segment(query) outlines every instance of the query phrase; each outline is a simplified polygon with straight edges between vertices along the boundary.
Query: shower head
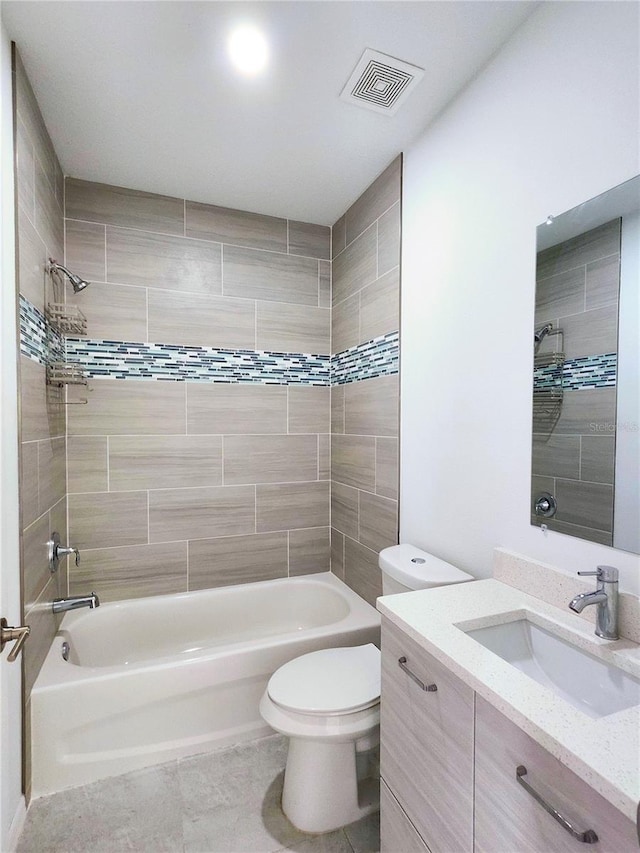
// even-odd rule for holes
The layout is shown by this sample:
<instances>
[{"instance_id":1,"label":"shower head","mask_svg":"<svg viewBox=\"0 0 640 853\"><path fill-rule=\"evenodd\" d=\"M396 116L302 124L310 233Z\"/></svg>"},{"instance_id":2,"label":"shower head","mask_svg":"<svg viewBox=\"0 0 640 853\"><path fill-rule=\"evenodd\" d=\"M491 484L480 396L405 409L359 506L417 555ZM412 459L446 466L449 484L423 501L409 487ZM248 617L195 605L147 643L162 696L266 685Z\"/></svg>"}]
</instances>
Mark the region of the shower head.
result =
<instances>
[{"instance_id":1,"label":"shower head","mask_svg":"<svg viewBox=\"0 0 640 853\"><path fill-rule=\"evenodd\" d=\"M64 266L50 257L49 262L48 270L50 273L59 271L65 274L69 280L73 288L74 293L77 293L85 289L89 284L89 283L70 271Z\"/></svg>"},{"instance_id":2,"label":"shower head","mask_svg":"<svg viewBox=\"0 0 640 853\"><path fill-rule=\"evenodd\" d=\"M548 335L552 331L553 327L553 323L549 323L534 332L534 343L539 345L546 335Z\"/></svg>"}]
</instances>

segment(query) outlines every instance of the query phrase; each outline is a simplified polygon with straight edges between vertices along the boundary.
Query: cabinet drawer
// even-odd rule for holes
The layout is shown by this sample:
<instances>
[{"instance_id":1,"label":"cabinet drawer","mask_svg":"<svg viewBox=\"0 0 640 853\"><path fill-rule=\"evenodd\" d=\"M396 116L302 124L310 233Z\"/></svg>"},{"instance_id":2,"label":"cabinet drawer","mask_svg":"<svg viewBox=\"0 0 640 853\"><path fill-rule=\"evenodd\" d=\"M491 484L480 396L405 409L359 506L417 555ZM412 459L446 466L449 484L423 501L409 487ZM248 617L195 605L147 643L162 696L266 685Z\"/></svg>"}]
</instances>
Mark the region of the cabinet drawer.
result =
<instances>
[{"instance_id":1,"label":"cabinet drawer","mask_svg":"<svg viewBox=\"0 0 640 853\"><path fill-rule=\"evenodd\" d=\"M473 845L473 725L474 695L472 690L387 620L383 620L382 647L381 752L381 774L432 853L471 853ZM400 658L406 658L406 665L417 678L426 684L436 683L437 692L425 692L399 665Z\"/></svg>"},{"instance_id":2,"label":"cabinet drawer","mask_svg":"<svg viewBox=\"0 0 640 853\"><path fill-rule=\"evenodd\" d=\"M403 811L393 795L382 780L380 792L380 804L381 808L380 821L380 831L381 853L431 853Z\"/></svg>"},{"instance_id":3,"label":"cabinet drawer","mask_svg":"<svg viewBox=\"0 0 640 853\"><path fill-rule=\"evenodd\" d=\"M634 824L583 781L483 699L476 697L476 754L475 853L570 853L633 853L638 853L638 840ZM597 843L588 844L576 839L553 818L518 781L515 769L520 765L526 768L525 781L580 831L594 830L599 839Z\"/></svg>"}]
</instances>

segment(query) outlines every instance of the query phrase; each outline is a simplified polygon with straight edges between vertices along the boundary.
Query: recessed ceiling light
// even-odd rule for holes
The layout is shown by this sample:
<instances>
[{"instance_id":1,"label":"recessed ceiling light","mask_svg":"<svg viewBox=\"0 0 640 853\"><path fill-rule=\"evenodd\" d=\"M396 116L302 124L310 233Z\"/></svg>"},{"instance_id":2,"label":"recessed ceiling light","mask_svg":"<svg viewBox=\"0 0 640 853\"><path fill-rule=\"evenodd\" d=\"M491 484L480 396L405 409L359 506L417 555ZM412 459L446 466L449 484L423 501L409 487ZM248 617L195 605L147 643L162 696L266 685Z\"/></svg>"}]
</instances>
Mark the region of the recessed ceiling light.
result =
<instances>
[{"instance_id":1,"label":"recessed ceiling light","mask_svg":"<svg viewBox=\"0 0 640 853\"><path fill-rule=\"evenodd\" d=\"M248 75L254 75L259 73L266 67L269 55L268 45L264 36L256 28L249 26L241 26L232 32L228 41L228 49L231 60L238 70Z\"/></svg>"}]
</instances>

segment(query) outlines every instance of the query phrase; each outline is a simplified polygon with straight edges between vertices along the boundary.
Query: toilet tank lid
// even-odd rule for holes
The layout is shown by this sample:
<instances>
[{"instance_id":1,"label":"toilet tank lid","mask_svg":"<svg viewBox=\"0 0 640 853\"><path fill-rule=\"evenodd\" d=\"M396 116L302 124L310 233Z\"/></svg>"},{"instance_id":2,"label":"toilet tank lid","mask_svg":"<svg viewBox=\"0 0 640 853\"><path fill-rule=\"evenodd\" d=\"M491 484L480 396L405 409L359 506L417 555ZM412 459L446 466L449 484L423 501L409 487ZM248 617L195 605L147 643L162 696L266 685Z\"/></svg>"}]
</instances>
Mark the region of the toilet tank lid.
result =
<instances>
[{"instance_id":1,"label":"toilet tank lid","mask_svg":"<svg viewBox=\"0 0 640 853\"><path fill-rule=\"evenodd\" d=\"M451 564L407 543L384 548L379 555L379 565L381 570L400 583L412 589L419 589L474 580L472 575L459 569Z\"/></svg>"}]
</instances>

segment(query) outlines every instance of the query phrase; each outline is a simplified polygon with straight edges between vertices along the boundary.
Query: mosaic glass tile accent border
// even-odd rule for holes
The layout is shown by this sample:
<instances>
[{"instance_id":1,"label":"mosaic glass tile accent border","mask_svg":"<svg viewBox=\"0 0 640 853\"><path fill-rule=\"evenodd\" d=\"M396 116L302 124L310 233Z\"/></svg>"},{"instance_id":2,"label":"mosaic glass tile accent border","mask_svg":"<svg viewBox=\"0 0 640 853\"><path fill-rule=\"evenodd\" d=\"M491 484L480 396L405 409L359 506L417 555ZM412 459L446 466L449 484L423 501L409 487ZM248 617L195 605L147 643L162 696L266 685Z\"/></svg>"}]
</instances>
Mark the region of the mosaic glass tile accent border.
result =
<instances>
[{"instance_id":1,"label":"mosaic glass tile accent border","mask_svg":"<svg viewBox=\"0 0 640 853\"><path fill-rule=\"evenodd\" d=\"M49 324L43 313L20 294L19 304L20 324L20 349L21 353L40 364L45 365L57 361L63 361L65 357L65 346L64 337Z\"/></svg>"},{"instance_id":2,"label":"mosaic glass tile accent border","mask_svg":"<svg viewBox=\"0 0 640 853\"><path fill-rule=\"evenodd\" d=\"M616 387L617 361L617 353L608 353L565 360L562 370L554 366L539 368L534 371L534 389L539 390L561 387L565 390L583 390L591 388L608 387Z\"/></svg>"},{"instance_id":3,"label":"mosaic glass tile accent border","mask_svg":"<svg viewBox=\"0 0 640 853\"><path fill-rule=\"evenodd\" d=\"M104 377L122 379L183 380L235 383L330 385L330 357L326 355L245 350L163 344L124 342L68 337L67 342L67 361L81 363L89 378Z\"/></svg>"},{"instance_id":4,"label":"mosaic glass tile accent border","mask_svg":"<svg viewBox=\"0 0 640 853\"><path fill-rule=\"evenodd\" d=\"M365 379L395 374L399 373L399 331L394 331L384 335L350 348L334 355L331 360L331 385L337 385L346 384Z\"/></svg>"}]
</instances>

